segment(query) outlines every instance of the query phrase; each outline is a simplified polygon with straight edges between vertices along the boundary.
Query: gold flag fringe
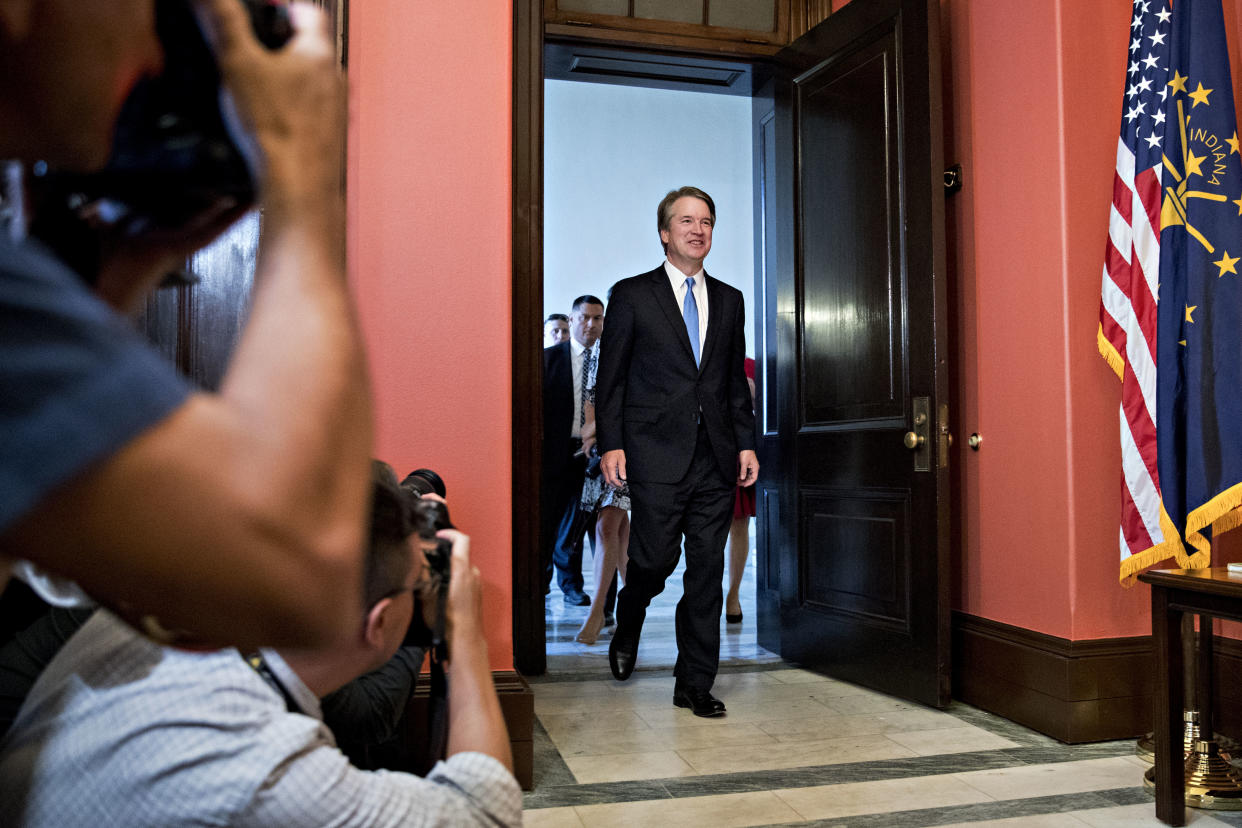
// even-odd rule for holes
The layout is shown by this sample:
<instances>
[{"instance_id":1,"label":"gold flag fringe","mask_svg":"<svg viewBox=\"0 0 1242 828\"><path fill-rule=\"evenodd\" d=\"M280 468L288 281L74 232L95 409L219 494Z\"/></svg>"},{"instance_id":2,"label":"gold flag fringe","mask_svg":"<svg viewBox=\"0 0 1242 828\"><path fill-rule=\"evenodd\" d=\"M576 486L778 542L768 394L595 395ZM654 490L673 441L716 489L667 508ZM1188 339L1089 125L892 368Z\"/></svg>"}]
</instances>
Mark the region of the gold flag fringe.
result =
<instances>
[{"instance_id":1,"label":"gold flag fringe","mask_svg":"<svg viewBox=\"0 0 1242 828\"><path fill-rule=\"evenodd\" d=\"M1159 513L1159 520L1164 541L1138 553L1132 555L1121 561L1120 580L1121 585L1128 588L1134 586L1139 572L1148 567L1174 557L1181 568L1189 568L1185 565L1190 561L1186 554L1179 532L1161 502Z\"/></svg>"},{"instance_id":2,"label":"gold flag fringe","mask_svg":"<svg viewBox=\"0 0 1242 828\"><path fill-rule=\"evenodd\" d=\"M1213 538L1217 534L1242 524L1242 515L1237 512L1242 503L1242 482L1220 493L1203 505L1191 511L1187 517L1186 526L1186 541L1195 548L1196 552L1188 558L1187 563L1183 568L1205 568L1211 565L1211 543L1200 531L1210 525L1213 531Z\"/></svg>"},{"instance_id":3,"label":"gold flag fringe","mask_svg":"<svg viewBox=\"0 0 1242 828\"><path fill-rule=\"evenodd\" d=\"M1098 326L1097 335L1097 347L1101 355L1116 374L1119 380L1123 380L1124 372L1125 360L1103 333L1102 324Z\"/></svg>"}]
</instances>

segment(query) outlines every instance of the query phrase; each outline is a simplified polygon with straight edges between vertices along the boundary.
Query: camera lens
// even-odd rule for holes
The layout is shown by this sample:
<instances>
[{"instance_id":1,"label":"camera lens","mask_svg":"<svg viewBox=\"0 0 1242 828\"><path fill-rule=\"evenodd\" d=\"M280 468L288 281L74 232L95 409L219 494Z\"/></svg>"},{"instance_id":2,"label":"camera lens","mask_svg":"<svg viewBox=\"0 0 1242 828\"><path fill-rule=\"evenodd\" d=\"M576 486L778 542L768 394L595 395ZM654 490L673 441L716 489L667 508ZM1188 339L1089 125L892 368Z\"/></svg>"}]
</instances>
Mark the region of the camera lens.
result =
<instances>
[{"instance_id":1,"label":"camera lens","mask_svg":"<svg viewBox=\"0 0 1242 828\"><path fill-rule=\"evenodd\" d=\"M412 491L420 497L424 495L433 493L441 497L446 497L446 488L442 478L434 471L426 468L413 470L401 483L402 487Z\"/></svg>"}]
</instances>

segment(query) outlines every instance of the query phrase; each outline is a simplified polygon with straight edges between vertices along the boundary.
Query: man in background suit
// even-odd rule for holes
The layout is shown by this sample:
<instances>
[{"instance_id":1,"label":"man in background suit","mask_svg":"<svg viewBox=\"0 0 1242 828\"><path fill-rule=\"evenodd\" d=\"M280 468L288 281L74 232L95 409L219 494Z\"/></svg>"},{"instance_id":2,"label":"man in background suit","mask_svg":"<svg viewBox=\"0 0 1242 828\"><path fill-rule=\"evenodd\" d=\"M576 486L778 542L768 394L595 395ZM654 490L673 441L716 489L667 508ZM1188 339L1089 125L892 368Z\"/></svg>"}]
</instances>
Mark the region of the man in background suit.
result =
<instances>
[{"instance_id":1,"label":"man in background suit","mask_svg":"<svg viewBox=\"0 0 1242 828\"><path fill-rule=\"evenodd\" d=\"M604 307L601 300L590 294L575 299L569 321L570 339L543 350L543 447L541 489L541 525L540 546L546 588L550 585L554 564L564 603L574 606L589 606L590 600L583 591L582 558L582 539L587 528L588 515L579 508L586 461L581 451L584 389L595 353L594 348L603 327Z\"/></svg>"},{"instance_id":2,"label":"man in background suit","mask_svg":"<svg viewBox=\"0 0 1242 828\"><path fill-rule=\"evenodd\" d=\"M658 207L656 220L667 261L652 271L617 282L611 291L608 328L601 346L596 391L596 421L603 473L613 486L628 481L632 507L629 561L617 608L617 627L609 648L610 667L615 678L625 680L633 671L646 608L677 565L683 536L686 556L684 593L676 609L677 660L674 704L706 717L723 715L726 707L710 693L718 667L724 547L731 520L735 485L752 485L758 477L753 414L745 372L744 304L741 292L707 275L702 264L711 247L716 208L710 196L697 188L683 187L667 194Z\"/></svg>"},{"instance_id":3,"label":"man in background suit","mask_svg":"<svg viewBox=\"0 0 1242 828\"><path fill-rule=\"evenodd\" d=\"M549 348L569 339L569 316L562 313L552 313L544 320L544 347Z\"/></svg>"}]
</instances>

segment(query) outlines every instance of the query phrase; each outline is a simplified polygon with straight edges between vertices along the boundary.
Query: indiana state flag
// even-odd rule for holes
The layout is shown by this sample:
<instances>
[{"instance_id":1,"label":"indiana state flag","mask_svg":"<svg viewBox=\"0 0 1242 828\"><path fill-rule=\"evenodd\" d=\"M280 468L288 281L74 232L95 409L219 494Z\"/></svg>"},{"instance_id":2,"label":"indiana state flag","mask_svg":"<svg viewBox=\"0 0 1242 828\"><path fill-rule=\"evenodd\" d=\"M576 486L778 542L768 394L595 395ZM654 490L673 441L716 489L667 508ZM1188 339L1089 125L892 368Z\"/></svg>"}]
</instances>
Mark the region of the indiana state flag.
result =
<instances>
[{"instance_id":1,"label":"indiana state flag","mask_svg":"<svg viewBox=\"0 0 1242 828\"><path fill-rule=\"evenodd\" d=\"M1100 351L1121 380L1122 513L1119 537L1122 581L1129 584L1140 569L1173 557L1181 567L1208 567L1212 536L1242 523L1242 295L1242 166L1231 85L1221 0L1137 0L1134 5L1112 205L1104 267L1098 340Z\"/></svg>"},{"instance_id":2,"label":"indiana state flag","mask_svg":"<svg viewBox=\"0 0 1242 828\"><path fill-rule=\"evenodd\" d=\"M1210 566L1210 537L1242 523L1242 384L1242 284L1238 266L1242 253L1242 170L1221 0L1174 0L1171 10L1171 62L1163 108L1165 124L1161 146L1163 164L1158 298L1157 405L1159 474L1165 509L1187 544L1177 561L1184 567Z\"/></svg>"}]
</instances>

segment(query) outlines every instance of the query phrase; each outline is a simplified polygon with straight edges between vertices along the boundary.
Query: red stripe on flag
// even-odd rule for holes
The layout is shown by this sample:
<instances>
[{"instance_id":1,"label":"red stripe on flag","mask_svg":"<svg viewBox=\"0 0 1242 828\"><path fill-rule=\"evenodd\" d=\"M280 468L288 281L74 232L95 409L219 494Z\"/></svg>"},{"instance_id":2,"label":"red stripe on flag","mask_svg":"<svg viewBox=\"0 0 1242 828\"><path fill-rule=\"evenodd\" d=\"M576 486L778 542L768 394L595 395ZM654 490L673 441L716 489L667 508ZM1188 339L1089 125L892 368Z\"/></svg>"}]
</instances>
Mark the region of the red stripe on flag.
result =
<instances>
[{"instance_id":1,"label":"red stripe on flag","mask_svg":"<svg viewBox=\"0 0 1242 828\"><path fill-rule=\"evenodd\" d=\"M1115 171L1112 199L1112 203L1127 224L1132 226L1132 192L1128 184L1119 173Z\"/></svg>"},{"instance_id":2,"label":"red stripe on flag","mask_svg":"<svg viewBox=\"0 0 1242 828\"><path fill-rule=\"evenodd\" d=\"M1135 175L1135 190L1144 206L1152 230L1158 238L1160 232L1161 192L1161 183L1155 172L1154 168L1148 168Z\"/></svg>"},{"instance_id":3,"label":"red stripe on flag","mask_svg":"<svg viewBox=\"0 0 1242 828\"><path fill-rule=\"evenodd\" d=\"M1126 351L1127 336L1124 329L1118 323L1107 311L1101 308L1100 319L1101 328L1106 339L1117 351L1124 358Z\"/></svg>"}]
</instances>

